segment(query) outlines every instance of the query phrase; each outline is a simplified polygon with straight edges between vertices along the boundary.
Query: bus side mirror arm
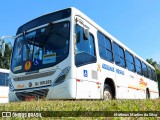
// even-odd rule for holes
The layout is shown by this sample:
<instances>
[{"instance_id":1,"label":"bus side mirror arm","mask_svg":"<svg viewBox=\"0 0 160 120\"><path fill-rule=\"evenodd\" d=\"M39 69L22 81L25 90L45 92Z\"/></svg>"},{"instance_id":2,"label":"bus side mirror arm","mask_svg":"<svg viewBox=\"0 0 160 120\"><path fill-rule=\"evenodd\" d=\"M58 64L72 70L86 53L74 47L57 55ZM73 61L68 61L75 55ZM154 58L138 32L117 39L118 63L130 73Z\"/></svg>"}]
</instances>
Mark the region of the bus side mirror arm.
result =
<instances>
[{"instance_id":1,"label":"bus side mirror arm","mask_svg":"<svg viewBox=\"0 0 160 120\"><path fill-rule=\"evenodd\" d=\"M74 46L74 56L76 53L76 36L75 32L73 36Z\"/></svg>"}]
</instances>

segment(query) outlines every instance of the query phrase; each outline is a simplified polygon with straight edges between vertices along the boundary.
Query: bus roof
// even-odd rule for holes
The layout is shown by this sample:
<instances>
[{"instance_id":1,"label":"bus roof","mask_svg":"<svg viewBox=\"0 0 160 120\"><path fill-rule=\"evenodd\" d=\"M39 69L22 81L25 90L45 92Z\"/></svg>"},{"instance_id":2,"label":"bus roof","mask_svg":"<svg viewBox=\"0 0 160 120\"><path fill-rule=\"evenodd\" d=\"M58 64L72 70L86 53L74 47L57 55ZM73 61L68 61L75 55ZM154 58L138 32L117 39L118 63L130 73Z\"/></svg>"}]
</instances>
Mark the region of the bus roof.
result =
<instances>
[{"instance_id":1,"label":"bus roof","mask_svg":"<svg viewBox=\"0 0 160 120\"><path fill-rule=\"evenodd\" d=\"M140 56L135 53L121 42L117 39L114 37L109 33L101 27L87 16L77 9L73 7L71 7L71 8L75 15L77 15L81 17L91 24L93 26L98 30L104 34L113 41L118 44L122 47L123 47L123 49L127 50L129 52L135 57L136 57L142 61L143 62L150 67L155 70L155 68L147 62L140 57Z\"/></svg>"},{"instance_id":2,"label":"bus roof","mask_svg":"<svg viewBox=\"0 0 160 120\"><path fill-rule=\"evenodd\" d=\"M7 73L9 73L9 70L0 68L0 72Z\"/></svg>"}]
</instances>

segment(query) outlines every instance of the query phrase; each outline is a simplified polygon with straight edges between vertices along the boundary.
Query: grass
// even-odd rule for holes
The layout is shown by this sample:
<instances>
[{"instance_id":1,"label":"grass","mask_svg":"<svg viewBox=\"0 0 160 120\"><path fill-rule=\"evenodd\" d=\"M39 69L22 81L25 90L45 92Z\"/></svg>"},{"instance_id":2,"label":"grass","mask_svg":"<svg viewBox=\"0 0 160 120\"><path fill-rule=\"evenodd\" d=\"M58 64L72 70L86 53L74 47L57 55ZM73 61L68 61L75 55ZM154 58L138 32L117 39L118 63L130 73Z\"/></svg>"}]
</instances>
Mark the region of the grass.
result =
<instances>
[{"instance_id":1,"label":"grass","mask_svg":"<svg viewBox=\"0 0 160 120\"><path fill-rule=\"evenodd\" d=\"M53 112L45 114L45 116L50 115L52 116L54 114L53 111L61 111L60 113L64 113L62 111L73 111L77 113L75 114L86 114L82 111L102 111L107 113L107 111L111 111L113 112L118 111L116 112L127 111L160 111L160 99L155 99L157 100L111 100L107 101L97 100L47 100L33 101L15 102L10 103L6 104L0 104L0 111L36 111L34 112L43 111L51 111ZM93 116L96 114L92 114L91 117L84 117L86 116L82 117L83 115L80 117L64 117L62 116L58 117L54 117L54 119L97 119L114 119L110 117L108 118L103 117L103 116L98 118ZM137 120L140 117L126 117L125 119L133 119L137 118ZM116 117L118 118L113 118L116 119L124 119L123 117ZM145 119L153 119L155 118L148 117ZM144 119L144 117L142 117L139 119ZM44 118L47 119L51 119L49 118ZM91 113L86 113L88 114L90 114Z\"/></svg>"}]
</instances>

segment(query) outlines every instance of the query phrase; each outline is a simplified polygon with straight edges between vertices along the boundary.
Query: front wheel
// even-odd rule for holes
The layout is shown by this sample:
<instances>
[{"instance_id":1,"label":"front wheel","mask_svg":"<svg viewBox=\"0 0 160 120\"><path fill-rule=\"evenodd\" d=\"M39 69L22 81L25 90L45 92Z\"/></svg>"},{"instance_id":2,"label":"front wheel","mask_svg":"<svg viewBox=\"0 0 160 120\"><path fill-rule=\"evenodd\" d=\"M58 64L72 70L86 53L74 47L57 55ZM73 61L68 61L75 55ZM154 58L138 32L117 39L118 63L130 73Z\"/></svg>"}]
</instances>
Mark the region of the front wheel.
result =
<instances>
[{"instance_id":1,"label":"front wheel","mask_svg":"<svg viewBox=\"0 0 160 120\"><path fill-rule=\"evenodd\" d=\"M113 97L111 89L109 85L105 85L104 88L103 96L103 100L111 100Z\"/></svg>"}]
</instances>

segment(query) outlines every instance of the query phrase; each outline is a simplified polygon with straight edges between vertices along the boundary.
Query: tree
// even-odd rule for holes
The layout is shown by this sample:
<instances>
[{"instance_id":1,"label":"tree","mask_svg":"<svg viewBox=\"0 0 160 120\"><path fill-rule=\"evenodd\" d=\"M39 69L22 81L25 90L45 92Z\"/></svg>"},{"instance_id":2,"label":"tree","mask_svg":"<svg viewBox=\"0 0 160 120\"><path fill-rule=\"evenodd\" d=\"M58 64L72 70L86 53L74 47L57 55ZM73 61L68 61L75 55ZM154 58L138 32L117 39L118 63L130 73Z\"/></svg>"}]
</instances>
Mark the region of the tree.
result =
<instances>
[{"instance_id":1,"label":"tree","mask_svg":"<svg viewBox=\"0 0 160 120\"><path fill-rule=\"evenodd\" d=\"M158 65L156 61L152 61L154 60L151 58L150 59L146 59L147 62L153 66L156 70L157 77L159 89L160 92L160 71L158 67ZM159 94L160 96L160 93Z\"/></svg>"},{"instance_id":2,"label":"tree","mask_svg":"<svg viewBox=\"0 0 160 120\"><path fill-rule=\"evenodd\" d=\"M5 49L4 56L2 56L1 52L0 55L0 68L9 69L10 65L10 59L12 51L12 45L10 43L6 43L5 45Z\"/></svg>"},{"instance_id":3,"label":"tree","mask_svg":"<svg viewBox=\"0 0 160 120\"><path fill-rule=\"evenodd\" d=\"M151 58L150 59L146 59L146 61L150 64L156 69L157 69L157 65L158 65L156 61L152 61L154 60Z\"/></svg>"},{"instance_id":4,"label":"tree","mask_svg":"<svg viewBox=\"0 0 160 120\"><path fill-rule=\"evenodd\" d=\"M160 95L160 70L156 70L157 77L159 89L159 97Z\"/></svg>"}]
</instances>

